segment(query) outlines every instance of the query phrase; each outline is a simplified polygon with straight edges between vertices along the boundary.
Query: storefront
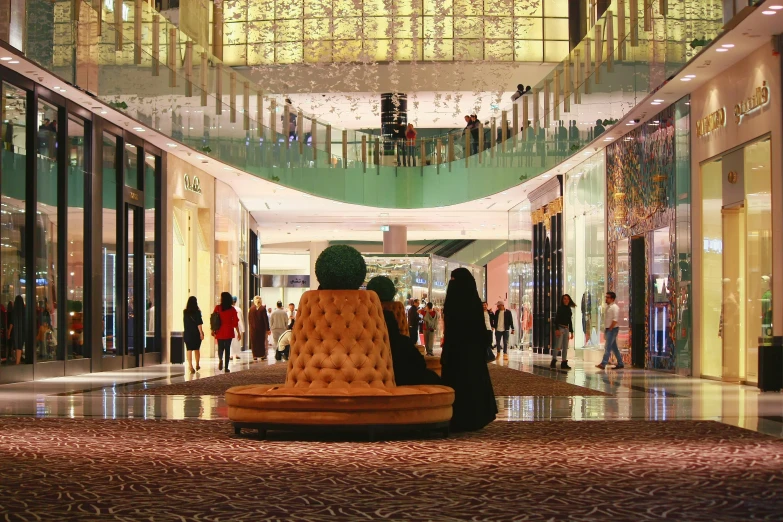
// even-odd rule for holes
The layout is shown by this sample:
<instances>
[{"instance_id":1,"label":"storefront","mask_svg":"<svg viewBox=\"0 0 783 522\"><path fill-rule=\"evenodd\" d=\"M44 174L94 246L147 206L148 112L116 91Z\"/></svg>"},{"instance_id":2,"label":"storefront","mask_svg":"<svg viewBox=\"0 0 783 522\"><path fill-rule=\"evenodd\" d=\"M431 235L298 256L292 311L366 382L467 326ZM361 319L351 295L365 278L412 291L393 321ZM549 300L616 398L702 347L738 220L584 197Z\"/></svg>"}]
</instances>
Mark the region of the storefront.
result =
<instances>
[{"instance_id":1,"label":"storefront","mask_svg":"<svg viewBox=\"0 0 783 522\"><path fill-rule=\"evenodd\" d=\"M603 344L604 325L603 321L606 267L605 172L605 153L601 151L565 173L564 194L564 216L565 290L577 305L573 319L574 335L573 348L600 348Z\"/></svg>"},{"instance_id":2,"label":"storefront","mask_svg":"<svg viewBox=\"0 0 783 522\"><path fill-rule=\"evenodd\" d=\"M689 102L686 97L643 122L633 130L607 147L606 156L607 208L607 289L616 292L621 314L618 341L625 363L640 368L663 370L689 374L692 366L691 347L691 306L690 187Z\"/></svg>"},{"instance_id":3,"label":"storefront","mask_svg":"<svg viewBox=\"0 0 783 522\"><path fill-rule=\"evenodd\" d=\"M165 294L166 282L159 276L164 254L156 238L164 237L160 217L164 206L165 154L155 147L40 85L0 66L3 145L0 151L0 189L2 193L0 271L0 383L21 381L158 364L165 359L159 296Z\"/></svg>"},{"instance_id":4,"label":"storefront","mask_svg":"<svg viewBox=\"0 0 783 522\"><path fill-rule=\"evenodd\" d=\"M783 209L782 150L781 124L780 57L774 55L772 44L767 44L692 94L692 108L695 127L692 148L693 181L695 201L693 212L694 234L694 287L699 297L695 313L698 335L696 341L695 373L703 377L754 384L758 381L758 345L760 340L783 333L783 310L781 281L783 265L777 254L783 247Z\"/></svg>"},{"instance_id":5,"label":"storefront","mask_svg":"<svg viewBox=\"0 0 783 522\"><path fill-rule=\"evenodd\" d=\"M395 300L406 301L410 298L418 299L423 302L432 302L434 306L440 308L445 301L446 291L451 271L461 267L467 268L474 276L479 294L483 299L485 295L485 271L484 267L462 263L429 254L401 256L395 255L364 255L367 266L367 274L365 283L374 277L380 275L386 276L393 280L398 291Z\"/></svg>"},{"instance_id":6,"label":"storefront","mask_svg":"<svg viewBox=\"0 0 783 522\"><path fill-rule=\"evenodd\" d=\"M170 154L167 161L167 177L169 200L169 225L167 229L172 231L167 243L170 263L167 268L170 292L167 296L167 309L166 320L170 331L183 332L183 311L190 296L195 296L205 320L215 304L214 283L215 191L216 181L211 175ZM214 353L214 339L207 334L201 347L205 355Z\"/></svg>"}]
</instances>

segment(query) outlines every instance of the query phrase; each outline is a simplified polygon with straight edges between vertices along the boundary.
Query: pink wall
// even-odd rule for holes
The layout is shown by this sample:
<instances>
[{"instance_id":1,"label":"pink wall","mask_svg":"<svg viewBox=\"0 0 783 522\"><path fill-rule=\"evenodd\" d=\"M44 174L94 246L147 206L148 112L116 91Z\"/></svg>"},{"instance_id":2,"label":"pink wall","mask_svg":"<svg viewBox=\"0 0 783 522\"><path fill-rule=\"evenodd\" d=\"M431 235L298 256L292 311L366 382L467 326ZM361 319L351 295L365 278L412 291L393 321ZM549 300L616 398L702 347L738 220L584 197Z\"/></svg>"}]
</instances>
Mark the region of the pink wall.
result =
<instances>
[{"instance_id":1,"label":"pink wall","mask_svg":"<svg viewBox=\"0 0 783 522\"><path fill-rule=\"evenodd\" d=\"M487 300L490 306L494 308L495 303L501 299L507 306L508 302L508 290L509 286L508 269L508 254L504 253L499 256L488 263L487 268Z\"/></svg>"}]
</instances>

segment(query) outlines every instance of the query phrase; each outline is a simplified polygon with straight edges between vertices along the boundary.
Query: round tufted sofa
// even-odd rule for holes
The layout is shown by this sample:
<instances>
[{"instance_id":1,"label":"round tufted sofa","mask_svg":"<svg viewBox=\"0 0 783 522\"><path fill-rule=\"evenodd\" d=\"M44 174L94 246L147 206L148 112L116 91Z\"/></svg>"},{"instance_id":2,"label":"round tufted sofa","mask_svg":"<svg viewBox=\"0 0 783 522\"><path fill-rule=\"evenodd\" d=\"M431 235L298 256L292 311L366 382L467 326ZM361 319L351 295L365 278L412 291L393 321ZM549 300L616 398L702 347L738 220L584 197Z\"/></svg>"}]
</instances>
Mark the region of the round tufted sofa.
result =
<instances>
[{"instance_id":1,"label":"round tufted sofa","mask_svg":"<svg viewBox=\"0 0 783 522\"><path fill-rule=\"evenodd\" d=\"M387 329L380 301L375 292L356 290L320 290L303 293L292 337L286 382L279 385L247 385L230 388L226 393L227 413L238 435L243 428L256 428L262 436L269 430L312 429L318 427L365 428L372 437L375 431L402 427L437 429L447 433L454 399L454 390L444 386L396 386Z\"/></svg>"}]
</instances>

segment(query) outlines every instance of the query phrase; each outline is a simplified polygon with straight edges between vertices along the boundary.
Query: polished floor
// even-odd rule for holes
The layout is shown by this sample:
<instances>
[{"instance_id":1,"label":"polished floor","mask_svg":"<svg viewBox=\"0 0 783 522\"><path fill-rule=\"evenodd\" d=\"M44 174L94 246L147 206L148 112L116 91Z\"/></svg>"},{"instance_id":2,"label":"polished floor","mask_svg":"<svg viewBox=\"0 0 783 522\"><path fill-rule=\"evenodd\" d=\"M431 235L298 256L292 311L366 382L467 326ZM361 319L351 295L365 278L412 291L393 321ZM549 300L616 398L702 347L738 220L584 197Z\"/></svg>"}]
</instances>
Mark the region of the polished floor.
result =
<instances>
[{"instance_id":1,"label":"polished floor","mask_svg":"<svg viewBox=\"0 0 783 522\"><path fill-rule=\"evenodd\" d=\"M678 376L659 372L627 369L620 371L595 369L593 363L570 361L573 370L566 372L549 370L547 356L511 350L509 361L496 363L577 385L609 393L612 397L498 397L499 419L510 421L556 420L711 420L783 438L783 393L762 393L755 387ZM224 398L215 396L179 396L127 395L130 391L212 376L218 372L216 359L203 359L198 374L190 375L182 365L166 365L0 386L0 416L17 416L120 419L125 418L164 419L225 419L227 413ZM241 371L261 363L250 364L249 353L240 362L232 361L232 372Z\"/></svg>"}]
</instances>

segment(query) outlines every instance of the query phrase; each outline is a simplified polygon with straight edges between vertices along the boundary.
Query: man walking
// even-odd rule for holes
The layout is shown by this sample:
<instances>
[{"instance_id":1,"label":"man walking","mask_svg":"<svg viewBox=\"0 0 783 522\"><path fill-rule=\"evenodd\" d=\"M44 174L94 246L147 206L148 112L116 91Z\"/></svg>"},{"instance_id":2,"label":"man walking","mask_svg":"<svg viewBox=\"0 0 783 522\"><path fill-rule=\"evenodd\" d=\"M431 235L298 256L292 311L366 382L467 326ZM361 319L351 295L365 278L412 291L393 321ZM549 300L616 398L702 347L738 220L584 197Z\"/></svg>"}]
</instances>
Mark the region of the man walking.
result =
<instances>
[{"instance_id":1,"label":"man walking","mask_svg":"<svg viewBox=\"0 0 783 522\"><path fill-rule=\"evenodd\" d=\"M493 326L495 319L495 315L488 307L488 303L483 301L483 307L484 319L487 332L487 342L489 347L491 348L493 344Z\"/></svg>"},{"instance_id":2,"label":"man walking","mask_svg":"<svg viewBox=\"0 0 783 522\"><path fill-rule=\"evenodd\" d=\"M437 313L434 311L432 302L428 302L423 317L423 324L424 336L426 355L433 356L434 342L435 334L437 327L438 318L437 317Z\"/></svg>"},{"instance_id":3,"label":"man walking","mask_svg":"<svg viewBox=\"0 0 783 522\"><path fill-rule=\"evenodd\" d=\"M278 348L278 341L282 335L287 330L288 320L288 315L284 309L281 300L276 303L277 308L272 313L270 317L270 326L272 334L272 344L275 350Z\"/></svg>"},{"instance_id":4,"label":"man walking","mask_svg":"<svg viewBox=\"0 0 783 522\"><path fill-rule=\"evenodd\" d=\"M503 345L503 352L504 362L509 360L507 353L509 337L509 332L514 333L512 313L510 311L505 309L503 301L497 301L497 311L495 314L493 326L495 330L495 336L498 353L496 359L499 359L501 355L501 341Z\"/></svg>"},{"instance_id":5,"label":"man walking","mask_svg":"<svg viewBox=\"0 0 783 522\"><path fill-rule=\"evenodd\" d=\"M605 351L603 361L595 367L603 370L609 362L610 354L614 353L617 363L614 369L623 369L624 367L621 354L617 345L617 338L619 331L619 306L615 303L616 297L615 292L606 292L605 301L608 306L605 315Z\"/></svg>"},{"instance_id":6,"label":"man walking","mask_svg":"<svg viewBox=\"0 0 783 522\"><path fill-rule=\"evenodd\" d=\"M419 323L420 319L419 310L420 301L416 298L408 310L407 315L409 330L409 336L415 345L419 345Z\"/></svg>"}]
</instances>

